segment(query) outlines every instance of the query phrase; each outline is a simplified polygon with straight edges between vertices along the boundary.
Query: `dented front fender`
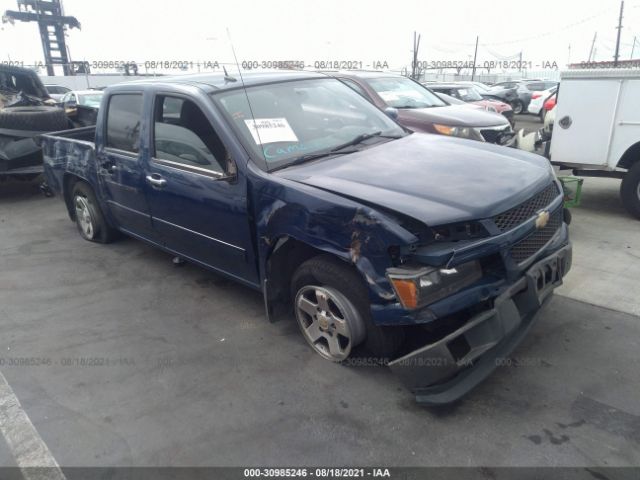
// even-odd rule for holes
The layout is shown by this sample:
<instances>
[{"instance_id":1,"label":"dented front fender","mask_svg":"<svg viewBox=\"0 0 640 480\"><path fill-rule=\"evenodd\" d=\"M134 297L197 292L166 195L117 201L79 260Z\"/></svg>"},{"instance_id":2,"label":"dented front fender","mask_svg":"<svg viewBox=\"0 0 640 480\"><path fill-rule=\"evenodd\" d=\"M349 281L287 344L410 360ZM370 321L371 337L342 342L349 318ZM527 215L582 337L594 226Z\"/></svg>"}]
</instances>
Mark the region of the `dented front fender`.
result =
<instances>
[{"instance_id":1,"label":"dented front fender","mask_svg":"<svg viewBox=\"0 0 640 480\"><path fill-rule=\"evenodd\" d=\"M278 178L276 182L272 176L269 182L256 182L251 192L258 214L256 220L256 231L262 279L267 277L266 264L278 241L283 238L292 238L313 248L336 256L354 265L358 270L369 287L371 303L389 302L395 295L385 276L386 269L391 266L390 247L409 245L417 242L416 236L404 229L388 216L369 207L329 192L292 181Z\"/></svg>"}]
</instances>

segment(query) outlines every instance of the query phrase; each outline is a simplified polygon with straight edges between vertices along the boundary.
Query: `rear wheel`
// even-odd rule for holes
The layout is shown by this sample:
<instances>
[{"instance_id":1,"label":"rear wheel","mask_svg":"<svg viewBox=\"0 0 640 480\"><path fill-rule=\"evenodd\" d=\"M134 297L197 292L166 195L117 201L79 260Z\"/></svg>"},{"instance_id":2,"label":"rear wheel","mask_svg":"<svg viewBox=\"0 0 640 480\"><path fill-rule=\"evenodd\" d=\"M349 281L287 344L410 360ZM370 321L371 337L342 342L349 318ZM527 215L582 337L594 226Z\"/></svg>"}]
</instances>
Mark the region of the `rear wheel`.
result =
<instances>
[{"instance_id":1,"label":"rear wheel","mask_svg":"<svg viewBox=\"0 0 640 480\"><path fill-rule=\"evenodd\" d=\"M516 100L510 105L512 105L512 109L515 115L516 114L521 114L523 111L523 105L521 101L520 100Z\"/></svg>"},{"instance_id":2,"label":"rear wheel","mask_svg":"<svg viewBox=\"0 0 640 480\"><path fill-rule=\"evenodd\" d=\"M72 208L73 206L76 225L81 236L85 239L89 241L101 243L109 243L115 238L116 232L113 228L108 225L106 221L95 196L91 188L88 184L79 181L73 186L72 195Z\"/></svg>"},{"instance_id":3,"label":"rear wheel","mask_svg":"<svg viewBox=\"0 0 640 480\"><path fill-rule=\"evenodd\" d=\"M620 192L622 203L629 212L637 218L640 219L640 161L637 161L627 172L622 180Z\"/></svg>"},{"instance_id":4,"label":"rear wheel","mask_svg":"<svg viewBox=\"0 0 640 480\"><path fill-rule=\"evenodd\" d=\"M368 292L362 280L354 270L340 261L328 256L317 256L303 263L294 274L292 282L292 293L296 318L304 338L315 351L324 358L336 362L342 361L349 357L356 347L362 345L374 355L378 357L388 358L396 352L404 340L404 332L402 327L380 327L373 324L370 315Z\"/></svg>"}]
</instances>

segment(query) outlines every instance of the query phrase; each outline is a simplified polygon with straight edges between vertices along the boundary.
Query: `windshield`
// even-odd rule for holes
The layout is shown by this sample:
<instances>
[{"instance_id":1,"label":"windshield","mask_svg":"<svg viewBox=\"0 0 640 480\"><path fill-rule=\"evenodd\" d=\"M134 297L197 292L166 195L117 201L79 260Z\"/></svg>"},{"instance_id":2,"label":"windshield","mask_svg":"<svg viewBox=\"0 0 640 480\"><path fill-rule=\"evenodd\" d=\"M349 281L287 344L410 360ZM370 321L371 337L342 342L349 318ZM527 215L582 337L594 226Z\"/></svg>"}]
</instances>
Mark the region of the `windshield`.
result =
<instances>
[{"instance_id":1,"label":"windshield","mask_svg":"<svg viewBox=\"0 0 640 480\"><path fill-rule=\"evenodd\" d=\"M79 95L79 104L85 106L98 108L100 105L103 93L97 94L91 94Z\"/></svg>"},{"instance_id":2,"label":"windshield","mask_svg":"<svg viewBox=\"0 0 640 480\"><path fill-rule=\"evenodd\" d=\"M469 87L470 88L464 88L458 89L458 94L461 99L466 102L470 102L483 100L482 96L478 92L478 91L473 88Z\"/></svg>"},{"instance_id":3,"label":"windshield","mask_svg":"<svg viewBox=\"0 0 640 480\"><path fill-rule=\"evenodd\" d=\"M265 169L270 170L285 166L304 156L328 152L364 134L378 134L375 138L366 141L363 145L374 143L387 136L397 137L405 135L404 130L367 100L337 79L322 78L310 80L292 81L249 87L245 89L239 88L213 93L212 97L222 108L244 141L252 150L257 163L266 162ZM247 95L250 101L250 109L247 101Z\"/></svg>"},{"instance_id":4,"label":"windshield","mask_svg":"<svg viewBox=\"0 0 640 480\"><path fill-rule=\"evenodd\" d=\"M472 84L477 90L486 92L490 90L489 86L485 85L481 83L474 83Z\"/></svg>"},{"instance_id":5,"label":"windshield","mask_svg":"<svg viewBox=\"0 0 640 480\"><path fill-rule=\"evenodd\" d=\"M428 89L410 79L403 77L387 77L383 78L367 79L368 83L378 94L388 106L395 108L424 108L445 106L448 105Z\"/></svg>"}]
</instances>

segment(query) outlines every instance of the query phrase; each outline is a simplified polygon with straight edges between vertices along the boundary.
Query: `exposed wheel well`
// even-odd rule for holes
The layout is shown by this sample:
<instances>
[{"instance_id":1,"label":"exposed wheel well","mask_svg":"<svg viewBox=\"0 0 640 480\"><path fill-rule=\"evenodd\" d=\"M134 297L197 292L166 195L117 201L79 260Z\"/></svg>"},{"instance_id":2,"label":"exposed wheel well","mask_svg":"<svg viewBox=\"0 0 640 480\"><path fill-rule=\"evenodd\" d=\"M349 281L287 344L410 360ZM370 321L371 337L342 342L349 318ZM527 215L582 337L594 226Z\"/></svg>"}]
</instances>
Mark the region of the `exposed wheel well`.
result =
<instances>
[{"instance_id":1,"label":"exposed wheel well","mask_svg":"<svg viewBox=\"0 0 640 480\"><path fill-rule=\"evenodd\" d=\"M267 262L267 269L266 273L268 280L269 300L284 304L290 304L290 283L294 273L301 264L310 259L319 255L331 255L326 252L313 247L290 237L281 237L278 242ZM343 261L340 257L333 255L338 260ZM351 265L345 261L344 262L347 267Z\"/></svg>"},{"instance_id":2,"label":"exposed wheel well","mask_svg":"<svg viewBox=\"0 0 640 480\"><path fill-rule=\"evenodd\" d=\"M640 160L640 142L638 142L628 148L622 156L619 161L617 167L621 168L630 169L632 165Z\"/></svg>"}]
</instances>

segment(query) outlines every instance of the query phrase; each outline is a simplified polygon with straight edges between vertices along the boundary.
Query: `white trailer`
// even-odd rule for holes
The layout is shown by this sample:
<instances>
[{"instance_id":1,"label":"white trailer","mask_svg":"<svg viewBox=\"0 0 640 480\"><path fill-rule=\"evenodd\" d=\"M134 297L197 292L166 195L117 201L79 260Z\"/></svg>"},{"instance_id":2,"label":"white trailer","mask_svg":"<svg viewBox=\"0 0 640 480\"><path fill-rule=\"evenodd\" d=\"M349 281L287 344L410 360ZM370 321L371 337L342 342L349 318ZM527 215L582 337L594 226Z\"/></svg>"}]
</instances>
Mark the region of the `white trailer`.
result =
<instances>
[{"instance_id":1,"label":"white trailer","mask_svg":"<svg viewBox=\"0 0 640 480\"><path fill-rule=\"evenodd\" d=\"M622 180L620 193L623 204L631 214L640 218L640 70L573 70L562 73L555 111L555 123L548 152L552 163L563 169L571 169L576 176L614 177Z\"/></svg>"}]
</instances>

